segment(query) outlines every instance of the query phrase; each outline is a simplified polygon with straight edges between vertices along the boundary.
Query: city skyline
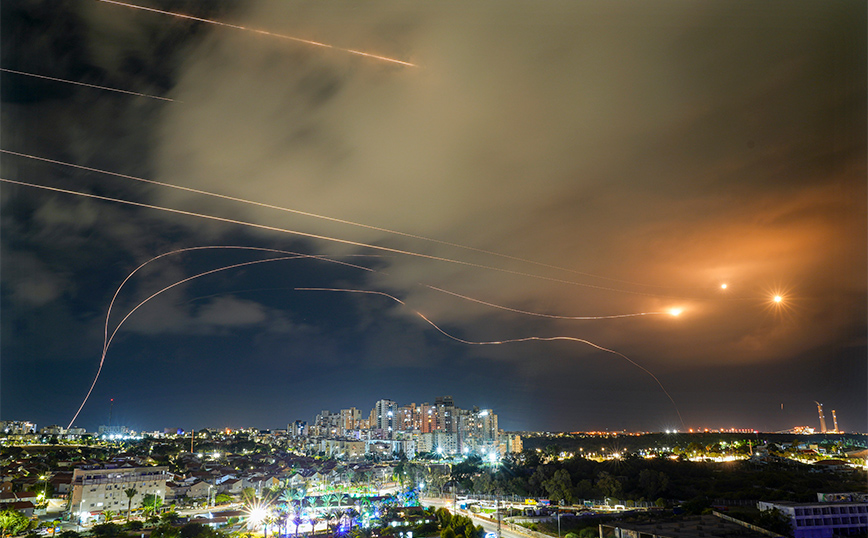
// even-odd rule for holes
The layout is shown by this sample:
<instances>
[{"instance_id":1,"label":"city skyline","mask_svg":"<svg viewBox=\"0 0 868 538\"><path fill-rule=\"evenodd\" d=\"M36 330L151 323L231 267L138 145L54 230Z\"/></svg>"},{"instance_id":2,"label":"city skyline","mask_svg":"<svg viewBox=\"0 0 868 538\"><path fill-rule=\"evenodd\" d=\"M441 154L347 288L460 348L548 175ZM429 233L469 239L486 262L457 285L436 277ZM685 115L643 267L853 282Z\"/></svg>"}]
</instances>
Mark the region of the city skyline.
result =
<instances>
[{"instance_id":1,"label":"city skyline","mask_svg":"<svg viewBox=\"0 0 868 538\"><path fill-rule=\"evenodd\" d=\"M818 423L817 405L834 410L842 431L868 431L868 218L866 178L866 5L859 2L740 3L603 2L431 7L424 3L314 4L265 0L242 5L84 0L76 3L4 2L2 6L0 193L0 419L95 428L106 421L112 397L114 418L134 428L272 426L384 397L407 403L438 394L498 412L504 431L670 430L713 427L778 431Z\"/></svg>"}]
</instances>

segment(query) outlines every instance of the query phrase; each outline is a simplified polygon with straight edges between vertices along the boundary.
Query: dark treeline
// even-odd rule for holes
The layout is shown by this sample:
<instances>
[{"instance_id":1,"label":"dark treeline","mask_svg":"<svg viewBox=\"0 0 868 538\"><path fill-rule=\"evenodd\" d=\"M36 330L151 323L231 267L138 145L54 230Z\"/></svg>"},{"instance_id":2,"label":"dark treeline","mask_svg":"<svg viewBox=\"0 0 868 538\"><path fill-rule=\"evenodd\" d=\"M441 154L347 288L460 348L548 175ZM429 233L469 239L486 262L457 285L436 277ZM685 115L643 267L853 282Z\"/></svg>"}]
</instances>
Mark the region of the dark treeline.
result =
<instances>
[{"instance_id":1,"label":"dark treeline","mask_svg":"<svg viewBox=\"0 0 868 538\"><path fill-rule=\"evenodd\" d=\"M544 452L526 450L522 454L504 459L501 465L491 468L483 465L472 457L452 467L452 477L463 491L487 494L510 494L548 498L554 503L572 504L585 499L611 499L656 502L668 505L683 501L698 500L707 505L716 500L763 500L816 501L818 492L866 491L865 472L837 473L817 470L810 465L789 461L760 462L744 460L723 463L709 462L693 462L678 458L660 457L647 459L628 454L620 458L600 462L579 456L561 459L547 458Z\"/></svg>"}]
</instances>

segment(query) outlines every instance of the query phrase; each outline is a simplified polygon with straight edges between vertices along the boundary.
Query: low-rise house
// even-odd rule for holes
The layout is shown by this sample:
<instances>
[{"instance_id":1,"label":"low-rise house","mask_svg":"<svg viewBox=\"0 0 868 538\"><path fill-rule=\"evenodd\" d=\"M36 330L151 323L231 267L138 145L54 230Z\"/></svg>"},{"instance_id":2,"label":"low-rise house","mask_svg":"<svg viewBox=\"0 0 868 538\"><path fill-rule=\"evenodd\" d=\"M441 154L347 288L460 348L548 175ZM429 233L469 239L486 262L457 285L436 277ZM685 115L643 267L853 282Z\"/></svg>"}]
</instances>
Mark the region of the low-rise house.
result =
<instances>
[{"instance_id":1,"label":"low-rise house","mask_svg":"<svg viewBox=\"0 0 868 538\"><path fill-rule=\"evenodd\" d=\"M199 499L208 498L211 491L214 486L207 483L203 481L198 481L190 485L186 494L187 497L193 499Z\"/></svg>"},{"instance_id":2,"label":"low-rise house","mask_svg":"<svg viewBox=\"0 0 868 538\"><path fill-rule=\"evenodd\" d=\"M34 513L35 507L33 503L29 501L16 501L4 505L23 514L24 515L29 518L33 517Z\"/></svg>"},{"instance_id":3,"label":"low-rise house","mask_svg":"<svg viewBox=\"0 0 868 538\"><path fill-rule=\"evenodd\" d=\"M231 495L240 495L243 490L243 481L235 478L231 478L220 483L218 491L221 493L225 493Z\"/></svg>"},{"instance_id":4,"label":"low-rise house","mask_svg":"<svg viewBox=\"0 0 868 538\"><path fill-rule=\"evenodd\" d=\"M180 500L186 497L189 489L189 485L170 481L166 483L166 490L165 499L166 503L169 503Z\"/></svg>"}]
</instances>

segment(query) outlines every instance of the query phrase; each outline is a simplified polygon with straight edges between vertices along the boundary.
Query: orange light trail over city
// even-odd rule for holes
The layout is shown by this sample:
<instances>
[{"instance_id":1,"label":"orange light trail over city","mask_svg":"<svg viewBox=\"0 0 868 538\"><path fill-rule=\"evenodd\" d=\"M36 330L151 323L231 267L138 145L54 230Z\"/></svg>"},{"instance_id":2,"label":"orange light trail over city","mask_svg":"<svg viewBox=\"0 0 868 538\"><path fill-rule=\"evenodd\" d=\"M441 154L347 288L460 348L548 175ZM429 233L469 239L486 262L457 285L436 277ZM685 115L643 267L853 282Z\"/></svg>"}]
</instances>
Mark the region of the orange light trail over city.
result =
<instances>
[{"instance_id":1,"label":"orange light trail over city","mask_svg":"<svg viewBox=\"0 0 868 538\"><path fill-rule=\"evenodd\" d=\"M469 301L494 308L520 314L551 319L574 320L600 320L659 315L664 315L669 314L673 316L677 316L681 313L681 309L672 309L667 312L644 312L597 316L572 316L548 314L517 309L485 301L440 288L438 287L423 284L424 287Z\"/></svg>"},{"instance_id":2,"label":"orange light trail over city","mask_svg":"<svg viewBox=\"0 0 868 538\"><path fill-rule=\"evenodd\" d=\"M352 49L340 47L320 42L277 33L209 19L132 4L122 2L115 0L96 0L101 2L120 6L172 16L204 23L256 33L262 35L284 39L312 46L335 50L376 60L392 63L409 67L417 67L412 63L397 59Z\"/></svg>"},{"instance_id":3,"label":"orange light trail over city","mask_svg":"<svg viewBox=\"0 0 868 538\"><path fill-rule=\"evenodd\" d=\"M0 68L0 71L26 76L54 81L69 84L77 85L97 89L121 93L136 96L172 102L179 102L173 99L149 94L97 85L42 75L3 68Z\"/></svg>"},{"instance_id":4,"label":"orange light trail over city","mask_svg":"<svg viewBox=\"0 0 868 538\"><path fill-rule=\"evenodd\" d=\"M302 259L314 259L346 266L369 272L377 272L373 269L319 255L311 255L277 249L232 245L214 245L210 246L189 247L173 250L151 258L141 264L128 274L115 291L107 310L104 331L104 344L97 372L84 399L67 427L71 427L88 400L101 374L109 347L118 331L131 315L148 302L162 293L194 279L235 268L269 262ZM126 284L138 271L155 261L175 254L205 250L242 250L280 254L286 254L287 256L242 262L206 271L181 280L163 288L147 297L130 310L115 327L110 336L108 328L112 311L119 294ZM431 286L425 286L434 290L443 292L457 297L489 306L519 313L547 317L559 317L513 309L454 293ZM343 290L319 288L295 288L299 291L321 290L330 291L353 291L357 293L368 293L386 296L406 306L404 302L393 296L383 292L356 290ZM644 315L649 313L614 316L582 317L575 316L571 317L559 316L565 319L583 320L606 319ZM447 333L420 313L415 313L443 334L454 340L469 344L482 344L462 340ZM575 339L603 350L618 354L645 371L645 369L625 356L582 339ZM572 339L570 337L560 337L552 338L532 337L513 341ZM506 343L511 341L499 342Z\"/></svg>"},{"instance_id":5,"label":"orange light trail over city","mask_svg":"<svg viewBox=\"0 0 868 538\"><path fill-rule=\"evenodd\" d=\"M548 337L534 336L491 341L471 341L454 336L440 327L419 311L411 309L414 313L443 335L457 342L468 345L499 345L535 341L547 342L556 341L568 341L582 343L602 351L619 356L638 368L653 378L672 404L683 426L685 424L675 401L660 381L653 373L643 366L620 352L604 347L582 338L567 336L560 336ZM296 288L297 291L319 291L353 293L377 295L386 297L408 308L405 302L398 298L387 293L378 291L336 288Z\"/></svg>"}]
</instances>

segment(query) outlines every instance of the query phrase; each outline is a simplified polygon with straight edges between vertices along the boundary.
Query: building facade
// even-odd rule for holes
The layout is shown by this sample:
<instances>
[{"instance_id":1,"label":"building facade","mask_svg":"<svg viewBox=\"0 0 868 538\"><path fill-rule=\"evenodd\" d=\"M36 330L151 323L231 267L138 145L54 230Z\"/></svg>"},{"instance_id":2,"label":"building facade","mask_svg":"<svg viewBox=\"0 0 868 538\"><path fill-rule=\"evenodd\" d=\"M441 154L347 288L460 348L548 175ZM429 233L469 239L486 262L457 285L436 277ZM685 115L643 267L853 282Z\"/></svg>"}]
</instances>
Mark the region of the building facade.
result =
<instances>
[{"instance_id":1,"label":"building facade","mask_svg":"<svg viewBox=\"0 0 868 538\"><path fill-rule=\"evenodd\" d=\"M144 496L149 494L165 498L166 494L166 483L170 476L167 467L121 467L87 466L76 468L73 472L69 509L70 514L79 519L85 519L108 509L122 514L129 508L134 510L141 507ZM132 489L136 491L131 503L126 491Z\"/></svg>"},{"instance_id":2,"label":"building facade","mask_svg":"<svg viewBox=\"0 0 868 538\"><path fill-rule=\"evenodd\" d=\"M779 501L781 502L759 502L757 507L761 510L777 509L789 518L793 529L795 538L830 538L834 536L865 535L868 531L868 502L856 501L801 503Z\"/></svg>"}]
</instances>

